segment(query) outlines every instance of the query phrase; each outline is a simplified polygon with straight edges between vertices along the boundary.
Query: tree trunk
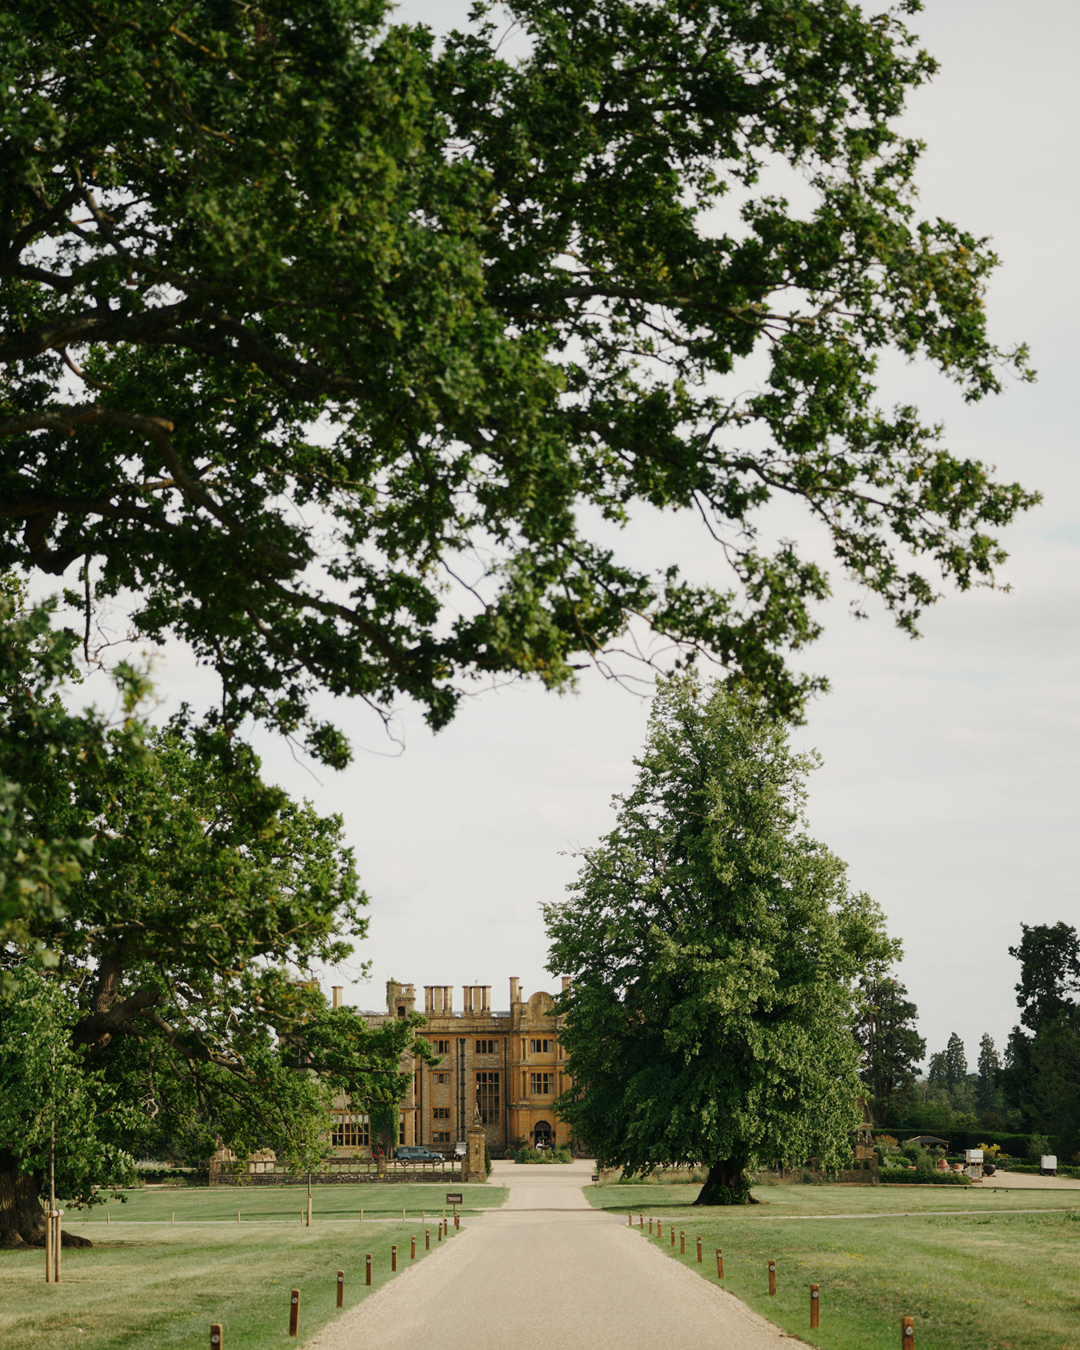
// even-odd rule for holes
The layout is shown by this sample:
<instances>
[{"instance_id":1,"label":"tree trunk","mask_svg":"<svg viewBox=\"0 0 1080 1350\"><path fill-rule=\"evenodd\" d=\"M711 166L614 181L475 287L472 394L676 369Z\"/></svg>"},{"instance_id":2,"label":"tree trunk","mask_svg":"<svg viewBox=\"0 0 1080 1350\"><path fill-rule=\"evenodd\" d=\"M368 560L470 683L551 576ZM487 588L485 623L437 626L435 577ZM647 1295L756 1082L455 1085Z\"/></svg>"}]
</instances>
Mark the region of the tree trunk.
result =
<instances>
[{"instance_id":1,"label":"tree trunk","mask_svg":"<svg viewBox=\"0 0 1080 1350\"><path fill-rule=\"evenodd\" d=\"M758 1203L752 1196L744 1174L744 1162L728 1159L710 1164L707 1179L693 1205L719 1205L751 1204Z\"/></svg>"},{"instance_id":2,"label":"tree trunk","mask_svg":"<svg viewBox=\"0 0 1080 1350\"><path fill-rule=\"evenodd\" d=\"M39 1198L44 1188L44 1176L20 1172L9 1149L0 1149L0 1248L17 1248L26 1246L45 1247L45 1217ZM93 1245L89 1240L64 1232L61 1244L65 1247L88 1247Z\"/></svg>"}]
</instances>

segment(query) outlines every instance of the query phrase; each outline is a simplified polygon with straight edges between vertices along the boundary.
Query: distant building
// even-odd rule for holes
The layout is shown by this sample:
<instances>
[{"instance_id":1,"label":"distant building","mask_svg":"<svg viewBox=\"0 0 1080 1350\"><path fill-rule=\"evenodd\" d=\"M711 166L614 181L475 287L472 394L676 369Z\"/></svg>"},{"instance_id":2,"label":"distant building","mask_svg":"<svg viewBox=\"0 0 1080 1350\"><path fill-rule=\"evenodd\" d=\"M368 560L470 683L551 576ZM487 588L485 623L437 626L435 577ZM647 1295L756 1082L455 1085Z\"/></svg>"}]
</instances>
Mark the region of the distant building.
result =
<instances>
[{"instance_id":1,"label":"distant building","mask_svg":"<svg viewBox=\"0 0 1080 1350\"><path fill-rule=\"evenodd\" d=\"M523 999L518 978L510 978L510 1010L496 1013L490 1006L490 986L464 986L462 1011L453 1011L453 986L424 986L424 1012L428 1022L422 1034L441 1058L435 1067L413 1060L411 1087L400 1108L398 1144L420 1144L446 1153L466 1140L468 1127L479 1117L490 1153L497 1156L523 1145L569 1145L571 1128L557 1117L552 1105L570 1083L558 1037L561 1020L553 1015L554 999L548 992L537 992ZM335 1155L369 1155L371 1140L367 1115L352 1111L341 1098L334 1106L331 1146ZM372 1026L416 1011L415 985L388 980L386 1014L365 1014ZM341 994L335 990L335 1005Z\"/></svg>"}]
</instances>

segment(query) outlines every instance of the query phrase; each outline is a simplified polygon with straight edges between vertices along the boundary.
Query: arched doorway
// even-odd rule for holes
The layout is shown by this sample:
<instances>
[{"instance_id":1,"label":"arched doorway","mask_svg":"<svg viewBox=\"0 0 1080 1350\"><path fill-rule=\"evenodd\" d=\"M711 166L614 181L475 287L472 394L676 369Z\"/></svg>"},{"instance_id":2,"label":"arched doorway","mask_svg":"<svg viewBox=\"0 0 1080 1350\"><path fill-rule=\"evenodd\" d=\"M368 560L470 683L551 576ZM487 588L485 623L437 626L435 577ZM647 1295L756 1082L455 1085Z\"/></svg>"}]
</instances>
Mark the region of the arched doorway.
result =
<instances>
[{"instance_id":1,"label":"arched doorway","mask_svg":"<svg viewBox=\"0 0 1080 1350\"><path fill-rule=\"evenodd\" d=\"M535 1126L533 1132L534 1146L538 1148L544 1148L551 1147L553 1143L553 1134L551 1125L545 1121L539 1121Z\"/></svg>"}]
</instances>

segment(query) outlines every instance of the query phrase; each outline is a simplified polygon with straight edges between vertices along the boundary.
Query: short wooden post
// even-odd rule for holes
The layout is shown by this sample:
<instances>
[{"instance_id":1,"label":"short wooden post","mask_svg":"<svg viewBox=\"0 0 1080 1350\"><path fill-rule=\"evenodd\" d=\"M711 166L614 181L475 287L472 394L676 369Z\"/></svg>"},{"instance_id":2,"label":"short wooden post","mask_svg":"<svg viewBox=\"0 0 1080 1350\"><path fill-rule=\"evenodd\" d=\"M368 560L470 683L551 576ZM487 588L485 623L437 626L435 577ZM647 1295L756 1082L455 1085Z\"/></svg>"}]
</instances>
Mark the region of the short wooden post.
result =
<instances>
[{"instance_id":1,"label":"short wooden post","mask_svg":"<svg viewBox=\"0 0 1080 1350\"><path fill-rule=\"evenodd\" d=\"M644 1230L644 1219L643 1214L639 1214L639 1229Z\"/></svg>"},{"instance_id":2,"label":"short wooden post","mask_svg":"<svg viewBox=\"0 0 1080 1350\"><path fill-rule=\"evenodd\" d=\"M670 1244L673 1249L675 1245L675 1231L674 1225L671 1225L670 1232Z\"/></svg>"},{"instance_id":3,"label":"short wooden post","mask_svg":"<svg viewBox=\"0 0 1080 1350\"><path fill-rule=\"evenodd\" d=\"M237 1213L237 1223L240 1224L241 1220L241 1214L239 1210Z\"/></svg>"},{"instance_id":4,"label":"short wooden post","mask_svg":"<svg viewBox=\"0 0 1080 1350\"><path fill-rule=\"evenodd\" d=\"M402 1210L402 1223L406 1223L406 1211L404 1207Z\"/></svg>"},{"instance_id":5,"label":"short wooden post","mask_svg":"<svg viewBox=\"0 0 1080 1350\"><path fill-rule=\"evenodd\" d=\"M696 1248L697 1262L702 1264L702 1240L700 1236L696 1239Z\"/></svg>"},{"instance_id":6,"label":"short wooden post","mask_svg":"<svg viewBox=\"0 0 1080 1350\"><path fill-rule=\"evenodd\" d=\"M628 1213L628 1226L632 1227L632 1213Z\"/></svg>"},{"instance_id":7,"label":"short wooden post","mask_svg":"<svg viewBox=\"0 0 1080 1350\"><path fill-rule=\"evenodd\" d=\"M289 1336L295 1338L298 1334L299 1313L300 1301L300 1291L296 1289L291 1290Z\"/></svg>"},{"instance_id":8,"label":"short wooden post","mask_svg":"<svg viewBox=\"0 0 1080 1350\"><path fill-rule=\"evenodd\" d=\"M724 1267L723 1262L722 1249L716 1249L717 1271L717 1277L722 1280L724 1277Z\"/></svg>"},{"instance_id":9,"label":"short wooden post","mask_svg":"<svg viewBox=\"0 0 1080 1350\"><path fill-rule=\"evenodd\" d=\"M680 1254L685 1254L685 1232L680 1230Z\"/></svg>"},{"instance_id":10,"label":"short wooden post","mask_svg":"<svg viewBox=\"0 0 1080 1350\"><path fill-rule=\"evenodd\" d=\"M370 1253L366 1255L366 1285L370 1286L372 1282L372 1256Z\"/></svg>"},{"instance_id":11,"label":"short wooden post","mask_svg":"<svg viewBox=\"0 0 1080 1350\"><path fill-rule=\"evenodd\" d=\"M337 1273L337 1299L336 1306L339 1308L343 1307L344 1281L344 1272L340 1269Z\"/></svg>"},{"instance_id":12,"label":"short wooden post","mask_svg":"<svg viewBox=\"0 0 1080 1350\"><path fill-rule=\"evenodd\" d=\"M51 1209L46 1212L45 1243L46 1269L45 1281L49 1283L53 1282L53 1213Z\"/></svg>"},{"instance_id":13,"label":"short wooden post","mask_svg":"<svg viewBox=\"0 0 1080 1350\"><path fill-rule=\"evenodd\" d=\"M175 1225L175 1212L174 1210L171 1214L171 1223Z\"/></svg>"},{"instance_id":14,"label":"short wooden post","mask_svg":"<svg viewBox=\"0 0 1080 1350\"><path fill-rule=\"evenodd\" d=\"M443 1239L443 1221L440 1221L438 1228L437 1239L440 1244Z\"/></svg>"},{"instance_id":15,"label":"short wooden post","mask_svg":"<svg viewBox=\"0 0 1080 1350\"><path fill-rule=\"evenodd\" d=\"M770 1260L768 1263L769 1287L769 1295L775 1295L776 1291L776 1264L774 1260Z\"/></svg>"},{"instance_id":16,"label":"short wooden post","mask_svg":"<svg viewBox=\"0 0 1080 1350\"><path fill-rule=\"evenodd\" d=\"M211 1350L222 1350L223 1341L222 1336L222 1329L220 1324L211 1324L210 1331L210 1342Z\"/></svg>"},{"instance_id":17,"label":"short wooden post","mask_svg":"<svg viewBox=\"0 0 1080 1350\"><path fill-rule=\"evenodd\" d=\"M360 1212L360 1223L362 1224L364 1220L364 1209L365 1208L361 1207Z\"/></svg>"},{"instance_id":18,"label":"short wooden post","mask_svg":"<svg viewBox=\"0 0 1080 1350\"><path fill-rule=\"evenodd\" d=\"M810 1328L816 1328L819 1326L819 1286L816 1284L811 1284L810 1289Z\"/></svg>"},{"instance_id":19,"label":"short wooden post","mask_svg":"<svg viewBox=\"0 0 1080 1350\"><path fill-rule=\"evenodd\" d=\"M416 1238L414 1234L411 1238L410 1260L415 1260L416 1252Z\"/></svg>"},{"instance_id":20,"label":"short wooden post","mask_svg":"<svg viewBox=\"0 0 1080 1350\"><path fill-rule=\"evenodd\" d=\"M652 1216L650 1216L648 1232L651 1237L653 1233L653 1220Z\"/></svg>"},{"instance_id":21,"label":"short wooden post","mask_svg":"<svg viewBox=\"0 0 1080 1350\"><path fill-rule=\"evenodd\" d=\"M398 1249L395 1243L391 1248L391 1271L396 1273L397 1267L397 1257Z\"/></svg>"},{"instance_id":22,"label":"short wooden post","mask_svg":"<svg viewBox=\"0 0 1080 1350\"><path fill-rule=\"evenodd\" d=\"M107 1224L111 1224L111 1215L108 1211L106 1214L106 1220Z\"/></svg>"},{"instance_id":23,"label":"short wooden post","mask_svg":"<svg viewBox=\"0 0 1080 1350\"><path fill-rule=\"evenodd\" d=\"M425 1229L425 1250L430 1250L430 1229Z\"/></svg>"},{"instance_id":24,"label":"short wooden post","mask_svg":"<svg viewBox=\"0 0 1080 1350\"><path fill-rule=\"evenodd\" d=\"M901 1318L902 1334L901 1345L903 1350L914 1350L915 1341L914 1324L914 1318L910 1316L906 1316Z\"/></svg>"},{"instance_id":25,"label":"short wooden post","mask_svg":"<svg viewBox=\"0 0 1080 1350\"><path fill-rule=\"evenodd\" d=\"M460 1216L455 1209L454 1216L454 1224L455 1230L459 1230L460 1224Z\"/></svg>"}]
</instances>

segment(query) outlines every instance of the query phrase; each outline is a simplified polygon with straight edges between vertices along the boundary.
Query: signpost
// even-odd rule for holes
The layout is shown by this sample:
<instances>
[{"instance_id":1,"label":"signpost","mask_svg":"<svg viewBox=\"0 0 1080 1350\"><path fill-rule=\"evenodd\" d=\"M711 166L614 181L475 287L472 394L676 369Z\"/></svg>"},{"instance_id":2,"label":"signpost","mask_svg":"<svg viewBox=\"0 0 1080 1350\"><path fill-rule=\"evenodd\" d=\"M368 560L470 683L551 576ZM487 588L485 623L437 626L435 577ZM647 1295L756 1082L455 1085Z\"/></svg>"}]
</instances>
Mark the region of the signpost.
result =
<instances>
[{"instance_id":1,"label":"signpost","mask_svg":"<svg viewBox=\"0 0 1080 1350\"><path fill-rule=\"evenodd\" d=\"M446 1204L451 1205L454 1209L454 1216L455 1230L458 1226L457 1206L463 1203L463 1193L459 1192L446 1193Z\"/></svg>"}]
</instances>

